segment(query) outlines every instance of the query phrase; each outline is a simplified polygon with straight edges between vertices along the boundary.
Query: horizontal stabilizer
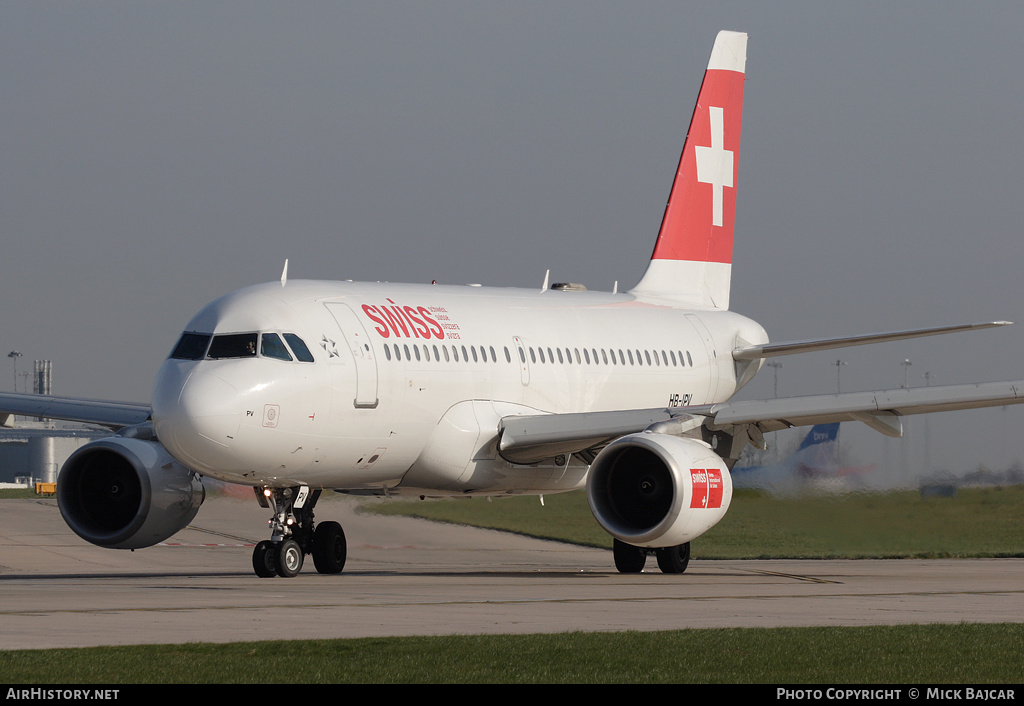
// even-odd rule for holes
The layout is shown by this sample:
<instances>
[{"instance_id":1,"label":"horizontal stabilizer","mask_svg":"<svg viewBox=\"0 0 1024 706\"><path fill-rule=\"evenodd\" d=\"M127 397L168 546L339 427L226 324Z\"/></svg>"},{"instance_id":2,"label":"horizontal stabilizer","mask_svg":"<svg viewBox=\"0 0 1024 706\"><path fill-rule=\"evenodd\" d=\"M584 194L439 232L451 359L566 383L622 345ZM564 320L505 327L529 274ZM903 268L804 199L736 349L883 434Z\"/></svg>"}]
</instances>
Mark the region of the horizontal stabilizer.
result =
<instances>
[{"instance_id":1,"label":"horizontal stabilizer","mask_svg":"<svg viewBox=\"0 0 1024 706\"><path fill-rule=\"evenodd\" d=\"M771 357L862 345L966 331L1009 325L1013 323L1008 321L998 321L980 323L860 335L856 336L806 340L780 343L771 343L734 349L732 357L736 360L754 360Z\"/></svg>"}]
</instances>

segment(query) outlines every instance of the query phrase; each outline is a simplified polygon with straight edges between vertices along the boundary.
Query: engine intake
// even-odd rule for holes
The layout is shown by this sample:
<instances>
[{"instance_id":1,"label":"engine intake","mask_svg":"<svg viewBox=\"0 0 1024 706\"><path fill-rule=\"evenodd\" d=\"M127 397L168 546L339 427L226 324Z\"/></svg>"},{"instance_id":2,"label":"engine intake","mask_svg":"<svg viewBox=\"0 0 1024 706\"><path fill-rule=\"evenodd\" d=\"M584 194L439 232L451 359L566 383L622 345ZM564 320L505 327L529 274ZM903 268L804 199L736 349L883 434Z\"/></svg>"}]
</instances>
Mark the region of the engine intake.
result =
<instances>
[{"instance_id":1,"label":"engine intake","mask_svg":"<svg viewBox=\"0 0 1024 706\"><path fill-rule=\"evenodd\" d=\"M90 543L109 548L134 549L153 545L166 539L186 526L195 516L205 497L205 491L197 475L174 460L158 442L134 438L110 437L84 445L71 455L62 468L57 485L57 502L64 520L75 533Z\"/></svg>"},{"instance_id":2,"label":"engine intake","mask_svg":"<svg viewBox=\"0 0 1024 706\"><path fill-rule=\"evenodd\" d=\"M723 459L702 441L657 433L645 432L625 436L611 443L600 452L591 466L587 482L588 501L595 517L602 527L616 538L631 545L653 548L681 545L701 535L720 521L728 509L732 495L731 477Z\"/></svg>"}]
</instances>

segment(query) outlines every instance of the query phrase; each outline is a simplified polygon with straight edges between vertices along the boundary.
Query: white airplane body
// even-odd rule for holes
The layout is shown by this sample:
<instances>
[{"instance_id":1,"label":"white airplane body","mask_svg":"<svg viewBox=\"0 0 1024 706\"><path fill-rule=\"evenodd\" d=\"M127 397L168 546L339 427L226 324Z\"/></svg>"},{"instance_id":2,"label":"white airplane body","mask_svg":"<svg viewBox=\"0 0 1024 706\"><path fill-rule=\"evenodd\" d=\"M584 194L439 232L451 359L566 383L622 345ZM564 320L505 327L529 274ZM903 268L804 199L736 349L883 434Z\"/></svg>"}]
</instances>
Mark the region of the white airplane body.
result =
<instances>
[{"instance_id":1,"label":"white airplane body","mask_svg":"<svg viewBox=\"0 0 1024 706\"><path fill-rule=\"evenodd\" d=\"M726 400L739 387L731 355L737 339L760 343L768 341L760 325L731 312L693 310L643 302L634 295L549 289L545 291L458 286L369 284L296 281L245 288L211 304L190 322L187 330L206 337L297 334L317 354L312 362L253 356L192 360L169 357L158 375L153 407L157 436L179 461L201 473L227 481L255 485L308 484L330 488L413 494L528 491L549 493L582 487L588 464L568 459L519 467L502 459L495 443L501 419L514 415L537 415L697 405Z\"/></svg>"},{"instance_id":2,"label":"white airplane body","mask_svg":"<svg viewBox=\"0 0 1024 706\"><path fill-rule=\"evenodd\" d=\"M94 422L119 430L115 436L83 446L68 459L58 479L58 500L64 520L83 538L100 546L135 549L162 541L191 522L204 498L201 476L250 485L263 505L272 509L272 536L254 549L253 566L258 576L295 576L310 553L320 573L342 572L347 550L343 531L336 522L314 522L312 510L322 490L381 495L456 496L562 492L585 487L596 519L614 538L615 565L622 572L639 572L651 550L663 572L681 573L688 564L690 542L716 524L729 508L732 491L730 469L747 443L763 446L763 433L793 426L857 420L893 437L901 434L900 415L1004 405L1024 402L1024 381L744 402L726 401L752 378L767 357L1002 325L998 322L771 344L761 325L728 310L747 35L722 31L715 42L650 263L640 282L626 293L582 291L580 286L547 285L532 289L286 280L248 287L218 299L195 315L157 376L151 405L0 393L0 424L20 414Z\"/></svg>"}]
</instances>

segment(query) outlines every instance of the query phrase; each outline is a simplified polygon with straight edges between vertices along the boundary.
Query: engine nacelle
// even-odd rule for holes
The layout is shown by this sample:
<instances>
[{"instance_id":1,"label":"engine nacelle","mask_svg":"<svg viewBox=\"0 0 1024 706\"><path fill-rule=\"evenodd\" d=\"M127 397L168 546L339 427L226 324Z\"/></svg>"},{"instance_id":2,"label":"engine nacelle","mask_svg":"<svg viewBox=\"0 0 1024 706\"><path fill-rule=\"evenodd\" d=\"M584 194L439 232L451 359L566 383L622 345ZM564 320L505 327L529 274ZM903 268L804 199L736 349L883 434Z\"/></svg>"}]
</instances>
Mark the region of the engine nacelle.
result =
<instances>
[{"instance_id":1,"label":"engine nacelle","mask_svg":"<svg viewBox=\"0 0 1024 706\"><path fill-rule=\"evenodd\" d=\"M727 466L708 444L696 439L645 432L625 436L611 443L600 452L591 466L587 484L587 494L591 510L602 527L616 538L631 545L652 548L675 546L688 542L704 533L722 519L731 503L732 483Z\"/></svg>"},{"instance_id":2,"label":"engine nacelle","mask_svg":"<svg viewBox=\"0 0 1024 706\"><path fill-rule=\"evenodd\" d=\"M205 497L205 491L197 475L174 460L158 442L135 438L110 437L84 445L72 454L62 468L57 485L58 506L65 521L74 532L87 541L103 547L121 549L134 549L150 546L166 539L187 525L195 516Z\"/></svg>"}]
</instances>

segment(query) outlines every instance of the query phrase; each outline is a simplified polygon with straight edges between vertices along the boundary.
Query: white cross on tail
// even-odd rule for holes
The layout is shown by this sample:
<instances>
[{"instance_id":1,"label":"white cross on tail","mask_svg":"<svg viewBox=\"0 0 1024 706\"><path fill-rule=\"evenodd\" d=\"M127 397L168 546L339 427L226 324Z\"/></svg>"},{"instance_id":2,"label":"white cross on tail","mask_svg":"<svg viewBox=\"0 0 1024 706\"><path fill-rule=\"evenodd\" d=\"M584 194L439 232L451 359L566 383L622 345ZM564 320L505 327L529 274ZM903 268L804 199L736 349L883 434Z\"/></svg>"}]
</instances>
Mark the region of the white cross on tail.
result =
<instances>
[{"instance_id":1,"label":"white cross on tail","mask_svg":"<svg viewBox=\"0 0 1024 706\"><path fill-rule=\"evenodd\" d=\"M711 131L711 147L695 146L695 153L698 182L711 184L713 188L713 226L723 226L723 187L733 187L733 152L724 149L724 109L719 107L709 107Z\"/></svg>"}]
</instances>

